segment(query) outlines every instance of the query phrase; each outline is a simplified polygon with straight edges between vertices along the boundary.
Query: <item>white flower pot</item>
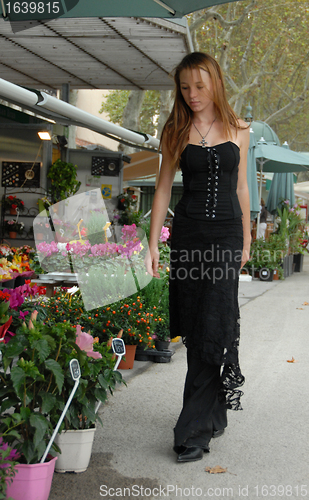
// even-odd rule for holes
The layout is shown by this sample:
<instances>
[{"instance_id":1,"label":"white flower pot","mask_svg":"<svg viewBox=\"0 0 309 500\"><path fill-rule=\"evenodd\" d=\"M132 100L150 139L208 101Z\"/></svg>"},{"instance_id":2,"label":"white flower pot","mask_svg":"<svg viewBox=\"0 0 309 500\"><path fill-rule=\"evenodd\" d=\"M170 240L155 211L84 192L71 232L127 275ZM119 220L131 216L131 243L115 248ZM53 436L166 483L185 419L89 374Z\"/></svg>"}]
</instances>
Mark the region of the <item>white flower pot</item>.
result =
<instances>
[{"instance_id":1,"label":"white flower pot","mask_svg":"<svg viewBox=\"0 0 309 500\"><path fill-rule=\"evenodd\" d=\"M85 471L88 467L91 455L95 431L95 427L88 429L72 430L63 431L55 437L55 442L60 448L62 453L57 455L58 459L56 463L55 471L60 473L69 472L75 472L77 473Z\"/></svg>"}]
</instances>

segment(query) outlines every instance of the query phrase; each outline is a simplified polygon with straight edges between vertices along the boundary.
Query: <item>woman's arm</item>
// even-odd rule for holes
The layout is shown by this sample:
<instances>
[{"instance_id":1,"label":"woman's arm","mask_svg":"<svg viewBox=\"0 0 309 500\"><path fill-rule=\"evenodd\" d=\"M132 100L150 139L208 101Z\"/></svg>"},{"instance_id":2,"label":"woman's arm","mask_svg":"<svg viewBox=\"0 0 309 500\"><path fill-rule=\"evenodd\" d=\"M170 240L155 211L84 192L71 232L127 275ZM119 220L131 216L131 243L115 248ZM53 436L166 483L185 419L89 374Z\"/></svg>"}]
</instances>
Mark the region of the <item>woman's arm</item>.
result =
<instances>
[{"instance_id":1,"label":"woman's arm","mask_svg":"<svg viewBox=\"0 0 309 500\"><path fill-rule=\"evenodd\" d=\"M250 254L251 237L250 218L250 208L249 191L247 181L247 158L250 136L250 130L248 128L237 131L240 136L240 159L238 175L237 192L238 197L242 212L243 234L244 240L241 267L248 261ZM241 124L245 124L241 122Z\"/></svg>"},{"instance_id":2,"label":"woman's arm","mask_svg":"<svg viewBox=\"0 0 309 500\"><path fill-rule=\"evenodd\" d=\"M162 160L158 184L155 193L152 206L150 229L149 247L146 259L145 261L147 270L152 276L159 277L158 270L159 255L158 242L167 212L170 200L172 186L176 171L176 167L174 168L171 167L171 157L167 149L164 138L163 137L162 146Z\"/></svg>"}]
</instances>

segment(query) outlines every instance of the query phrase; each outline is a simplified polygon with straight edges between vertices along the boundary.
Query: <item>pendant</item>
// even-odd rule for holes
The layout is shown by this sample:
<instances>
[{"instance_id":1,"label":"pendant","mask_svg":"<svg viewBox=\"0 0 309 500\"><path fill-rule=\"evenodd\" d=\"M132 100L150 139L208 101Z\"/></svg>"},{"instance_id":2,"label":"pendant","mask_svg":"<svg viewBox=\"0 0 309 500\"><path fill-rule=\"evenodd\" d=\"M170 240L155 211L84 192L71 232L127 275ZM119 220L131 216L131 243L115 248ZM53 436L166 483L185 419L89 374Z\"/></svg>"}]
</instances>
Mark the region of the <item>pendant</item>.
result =
<instances>
[{"instance_id":1,"label":"pendant","mask_svg":"<svg viewBox=\"0 0 309 500\"><path fill-rule=\"evenodd\" d=\"M208 143L205 139L203 136L201 141L199 141L199 144L203 145L202 146L202 148L206 148L206 146Z\"/></svg>"}]
</instances>

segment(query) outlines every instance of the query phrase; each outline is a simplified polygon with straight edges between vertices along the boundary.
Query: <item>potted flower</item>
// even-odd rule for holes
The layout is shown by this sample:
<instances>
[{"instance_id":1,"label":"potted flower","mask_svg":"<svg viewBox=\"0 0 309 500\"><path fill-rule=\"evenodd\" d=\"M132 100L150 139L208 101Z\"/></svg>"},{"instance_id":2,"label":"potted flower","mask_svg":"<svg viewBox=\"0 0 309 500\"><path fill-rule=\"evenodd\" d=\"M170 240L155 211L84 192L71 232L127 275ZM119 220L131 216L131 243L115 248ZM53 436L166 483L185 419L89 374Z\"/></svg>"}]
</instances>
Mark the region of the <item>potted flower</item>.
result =
<instances>
[{"instance_id":1,"label":"potted flower","mask_svg":"<svg viewBox=\"0 0 309 500\"><path fill-rule=\"evenodd\" d=\"M168 319L166 315L162 313L157 319L156 325L155 325L154 329L154 333L152 337L155 341L155 346L157 350L161 351L167 349L168 349L170 342L170 332Z\"/></svg>"},{"instance_id":2,"label":"potted flower","mask_svg":"<svg viewBox=\"0 0 309 500\"><path fill-rule=\"evenodd\" d=\"M18 222L18 220L17 220L11 219L13 220L8 220L4 221L6 231L9 233L9 237L13 239L15 239L17 235L22 233L24 228L24 224L22 222Z\"/></svg>"},{"instance_id":3,"label":"potted flower","mask_svg":"<svg viewBox=\"0 0 309 500\"><path fill-rule=\"evenodd\" d=\"M24 206L24 202L20 199L15 196L11 195L10 195L3 199L3 206L4 210L9 211L11 215L16 215L18 210L19 212L23 212L25 208Z\"/></svg>"},{"instance_id":4,"label":"potted flower","mask_svg":"<svg viewBox=\"0 0 309 500\"><path fill-rule=\"evenodd\" d=\"M9 446L13 445L21 455L19 468L30 466L47 465L40 462L73 385L69 369L69 361L74 358L78 359L82 374L79 386L60 430L84 427L90 428L99 417L95 412L97 401L106 401L107 391L112 391L116 383L121 380L120 374L112 370L111 354L104 345L94 343L94 339L85 341L79 331L64 322L48 325L36 320L37 312L34 310L27 326L24 322L16 331L14 336L5 344L0 344L2 355L3 371L0 375L1 379L0 432L4 440ZM53 443L48 463L52 462L52 469L42 500L47 500L46 491L50 488L52 472L60 449ZM24 489L18 498L14 489L15 479L12 484L15 500L31 498ZM35 491L39 491L38 485L34 485Z\"/></svg>"},{"instance_id":5,"label":"potted flower","mask_svg":"<svg viewBox=\"0 0 309 500\"><path fill-rule=\"evenodd\" d=\"M6 500L7 496L6 494L7 490L7 486L11 483L14 477L16 472L15 467L18 464L16 460L20 457L17 452L14 448L9 447L7 443L4 442L2 437L0 437L0 500ZM10 497L8 500L12 500Z\"/></svg>"},{"instance_id":6,"label":"potted flower","mask_svg":"<svg viewBox=\"0 0 309 500\"><path fill-rule=\"evenodd\" d=\"M124 192L117 196L118 204L117 208L119 213L116 213L114 217L118 224L121 225L127 224L128 225L134 224L134 223L138 225L140 223L142 212L138 210L137 204L138 200L137 196L133 194L135 193L130 188L126 188Z\"/></svg>"}]
</instances>

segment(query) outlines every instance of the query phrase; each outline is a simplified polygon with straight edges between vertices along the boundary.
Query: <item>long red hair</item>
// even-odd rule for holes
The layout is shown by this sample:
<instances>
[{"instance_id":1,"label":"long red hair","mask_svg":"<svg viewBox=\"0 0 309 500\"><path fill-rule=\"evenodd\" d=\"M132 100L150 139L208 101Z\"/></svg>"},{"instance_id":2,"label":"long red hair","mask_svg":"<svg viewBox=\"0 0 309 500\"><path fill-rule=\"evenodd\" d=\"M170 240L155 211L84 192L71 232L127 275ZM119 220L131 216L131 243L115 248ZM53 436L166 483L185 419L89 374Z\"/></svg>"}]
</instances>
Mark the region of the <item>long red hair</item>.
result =
<instances>
[{"instance_id":1,"label":"long red hair","mask_svg":"<svg viewBox=\"0 0 309 500\"><path fill-rule=\"evenodd\" d=\"M220 66L215 59L206 53L198 52L193 52L184 57L175 70L174 78L175 86L175 99L173 107L163 129L161 137L161 142L164 135L168 151L172 158L172 166L177 165L182 152L187 144L192 121L193 112L183 98L180 86L180 74L183 69L202 69L207 71L210 75L213 86L213 100L217 117L223 124L223 131L226 138L232 138L232 129L240 129L238 118L234 111L229 104L227 99L223 76Z\"/></svg>"}]
</instances>

